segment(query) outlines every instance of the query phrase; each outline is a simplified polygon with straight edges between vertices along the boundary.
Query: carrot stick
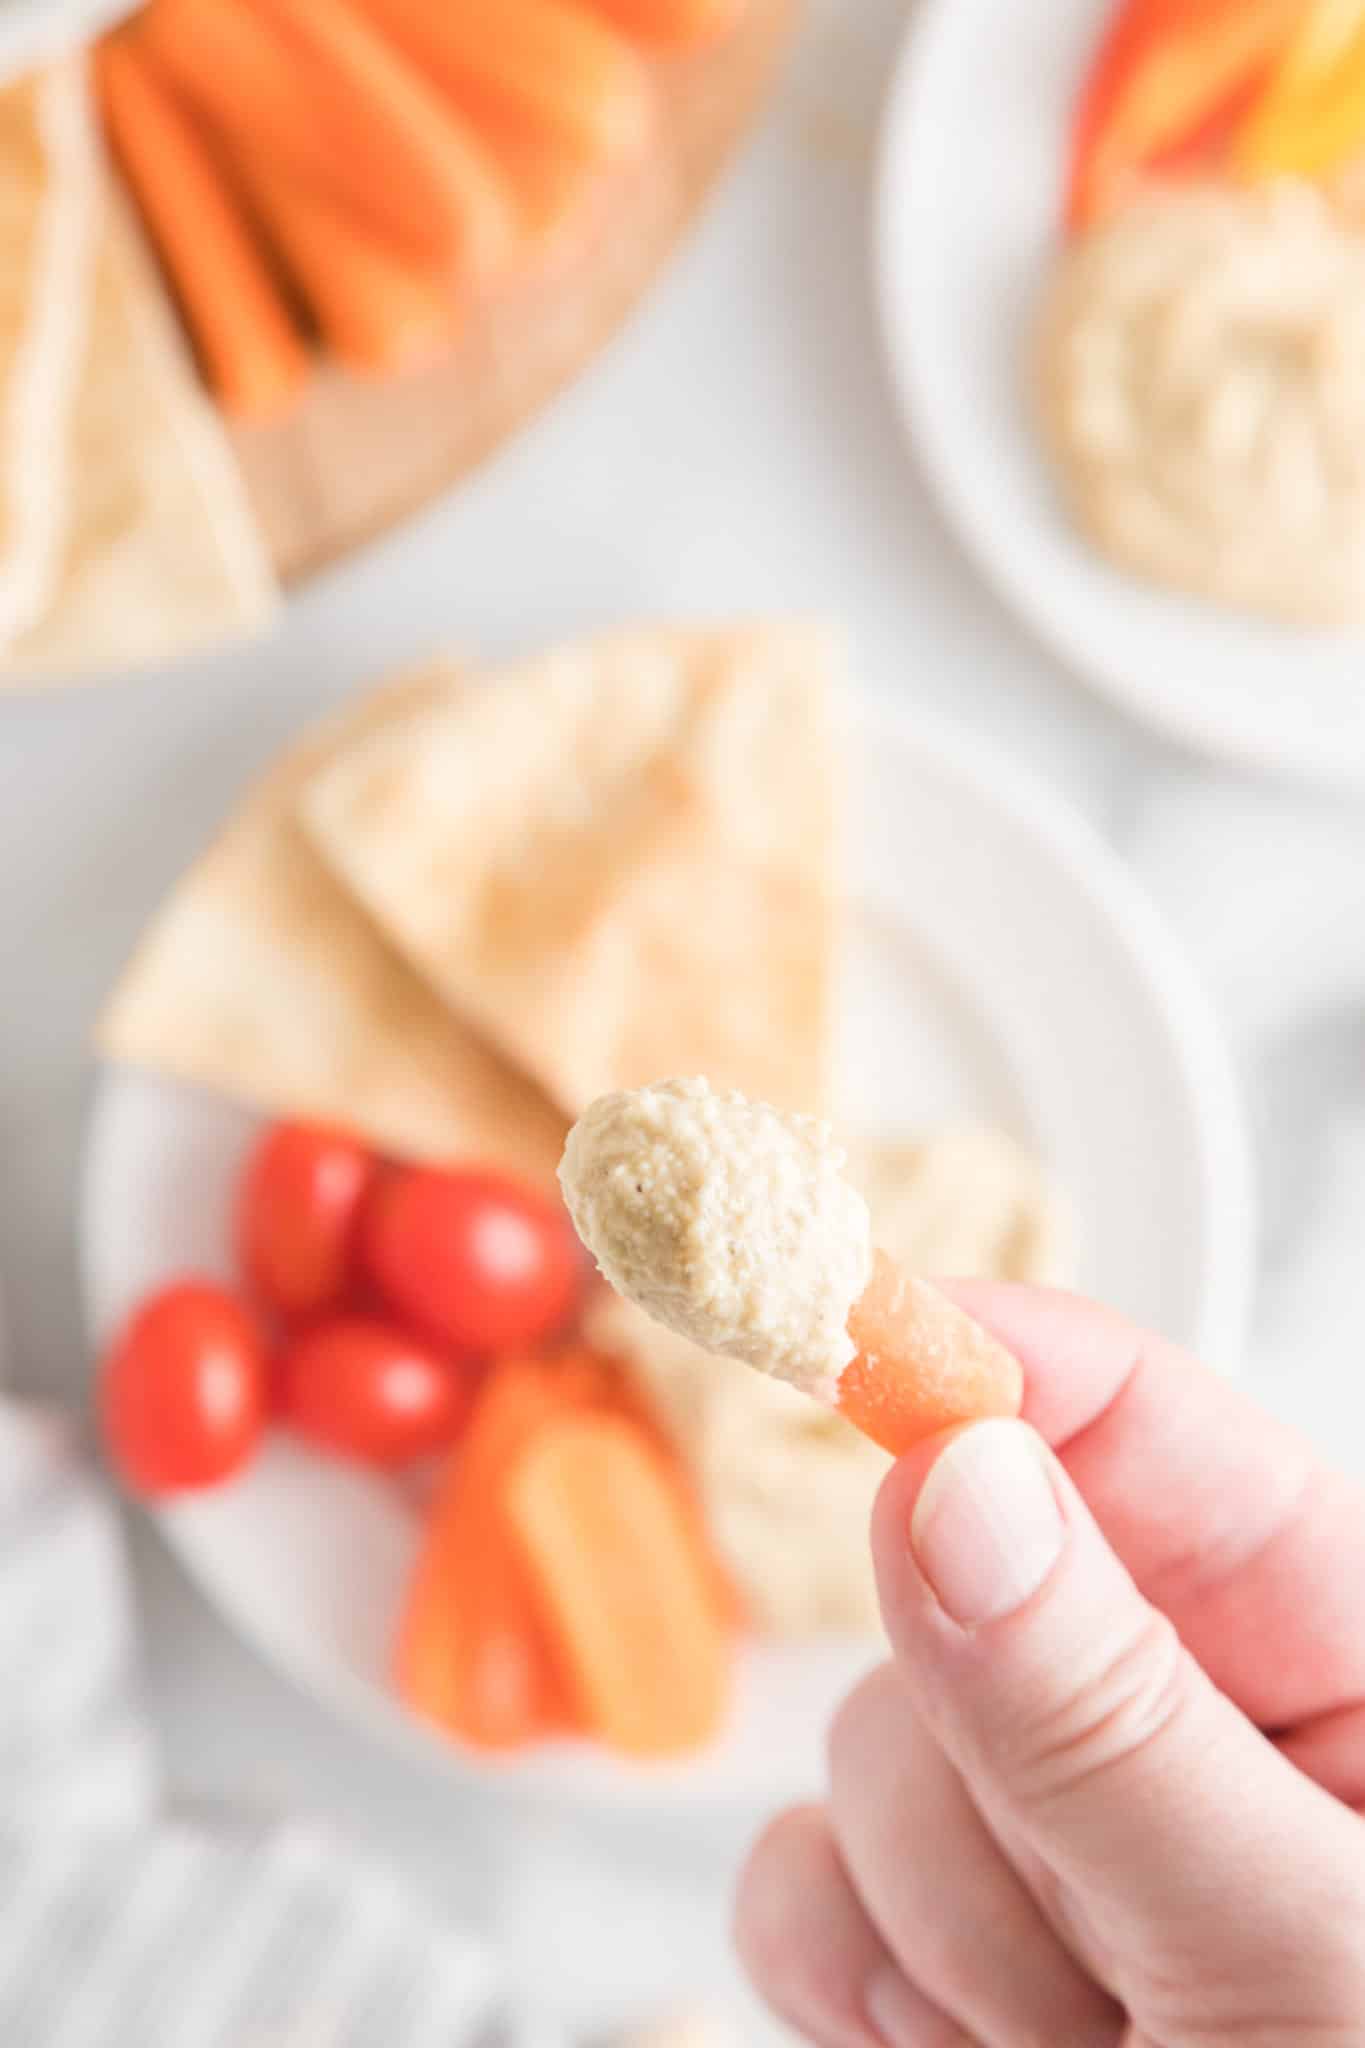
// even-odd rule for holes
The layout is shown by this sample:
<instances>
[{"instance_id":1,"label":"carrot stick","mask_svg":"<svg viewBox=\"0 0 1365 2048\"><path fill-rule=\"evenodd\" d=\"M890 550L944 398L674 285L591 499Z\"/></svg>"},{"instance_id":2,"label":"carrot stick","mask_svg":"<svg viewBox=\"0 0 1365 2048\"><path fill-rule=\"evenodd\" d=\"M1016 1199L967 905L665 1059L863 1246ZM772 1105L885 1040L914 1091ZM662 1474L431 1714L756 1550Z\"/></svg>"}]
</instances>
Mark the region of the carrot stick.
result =
<instances>
[{"instance_id":1,"label":"carrot stick","mask_svg":"<svg viewBox=\"0 0 1365 2048\"><path fill-rule=\"evenodd\" d=\"M531 251L543 259L567 248L580 230L586 231L611 182L600 161L565 142L562 136L546 129L537 129L486 106L470 105L466 114L497 169L516 208Z\"/></svg>"},{"instance_id":2,"label":"carrot stick","mask_svg":"<svg viewBox=\"0 0 1365 2048\"><path fill-rule=\"evenodd\" d=\"M457 326L457 309L442 266L422 263L392 247L325 198L291 182L287 175L243 155L236 160L236 169L260 221L313 316L330 351L343 365L364 376L412 371L437 358Z\"/></svg>"},{"instance_id":3,"label":"carrot stick","mask_svg":"<svg viewBox=\"0 0 1365 2048\"><path fill-rule=\"evenodd\" d=\"M744 11L746 0L587 0L587 4L632 38L656 48L680 52L702 47L735 29Z\"/></svg>"},{"instance_id":4,"label":"carrot stick","mask_svg":"<svg viewBox=\"0 0 1365 2048\"><path fill-rule=\"evenodd\" d=\"M838 1384L837 1406L847 1420L897 1457L925 1437L956 1424L1020 1412L1023 1376L1017 1360L968 1316L930 1286L901 1272L885 1254L876 1252L870 1282L850 1315L848 1329L858 1353L844 1370Z\"/></svg>"},{"instance_id":5,"label":"carrot stick","mask_svg":"<svg viewBox=\"0 0 1365 2048\"><path fill-rule=\"evenodd\" d=\"M253 423L279 417L299 394L309 374L309 354L246 223L204 142L132 42L122 35L103 42L95 59L97 90L110 141L140 206L178 297L207 378L229 412Z\"/></svg>"},{"instance_id":6,"label":"carrot stick","mask_svg":"<svg viewBox=\"0 0 1365 2048\"><path fill-rule=\"evenodd\" d=\"M694 1750L714 1736L723 1714L728 1688L729 1642L666 1464L646 1431L619 1415L585 1413L548 1422L515 1465L509 1479L508 1511L545 1619L586 1724L614 1748L637 1756L663 1756Z\"/></svg>"},{"instance_id":7,"label":"carrot stick","mask_svg":"<svg viewBox=\"0 0 1365 2048\"><path fill-rule=\"evenodd\" d=\"M601 1403L645 1433L657 1451L665 1477L673 1490L702 1575L709 1588L713 1607L729 1629L742 1630L748 1618L747 1605L735 1579L713 1545L704 1507L690 1475L678 1455L669 1431L645 1396L632 1382L628 1367L618 1359L597 1358L598 1370L609 1373L608 1391Z\"/></svg>"},{"instance_id":8,"label":"carrot stick","mask_svg":"<svg viewBox=\"0 0 1365 2048\"><path fill-rule=\"evenodd\" d=\"M508 268L516 247L516 217L513 201L484 146L463 115L375 28L367 16L347 0L253 0L259 11L292 39L304 60L338 97L339 105L372 106L371 120L382 119L390 138L402 137L402 153L395 155L394 172L407 156L413 208L425 203L445 218L461 283L475 290Z\"/></svg>"},{"instance_id":9,"label":"carrot stick","mask_svg":"<svg viewBox=\"0 0 1365 2048\"><path fill-rule=\"evenodd\" d=\"M407 125L415 99L422 100L425 87L402 66L403 86L394 79L395 52L362 85L356 70L313 58L274 18L245 0L154 0L140 20L146 49L180 91L208 119L239 159L248 156L304 183L416 259L441 262L461 271L467 256L479 266L488 261L489 223L499 202L495 183L480 183L476 145L464 146L451 117L446 150L435 148L429 120ZM328 0L319 18L343 2Z\"/></svg>"},{"instance_id":10,"label":"carrot stick","mask_svg":"<svg viewBox=\"0 0 1365 2048\"><path fill-rule=\"evenodd\" d=\"M537 130L543 130L590 156L616 160L642 153L650 133L654 109L650 77L640 58L615 31L566 0L423 0L363 0L369 15L410 58L458 103L481 106Z\"/></svg>"},{"instance_id":11,"label":"carrot stick","mask_svg":"<svg viewBox=\"0 0 1365 2048\"><path fill-rule=\"evenodd\" d=\"M503 1510L507 1475L518 1455L560 1409L567 1393L541 1365L509 1363L496 1368L481 1397L463 1445L449 1464L431 1513L401 1620L394 1676L401 1696L414 1711L479 1747L508 1750L542 1738L570 1724L569 1706L553 1661L522 1560Z\"/></svg>"}]
</instances>

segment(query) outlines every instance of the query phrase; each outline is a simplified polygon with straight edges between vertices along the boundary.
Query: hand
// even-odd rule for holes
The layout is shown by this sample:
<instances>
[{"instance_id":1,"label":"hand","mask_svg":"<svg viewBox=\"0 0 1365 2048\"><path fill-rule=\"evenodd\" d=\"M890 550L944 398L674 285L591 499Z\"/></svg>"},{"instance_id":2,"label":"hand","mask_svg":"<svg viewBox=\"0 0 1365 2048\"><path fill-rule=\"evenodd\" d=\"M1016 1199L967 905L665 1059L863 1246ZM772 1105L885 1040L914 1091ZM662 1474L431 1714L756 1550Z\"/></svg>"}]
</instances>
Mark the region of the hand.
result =
<instances>
[{"instance_id":1,"label":"hand","mask_svg":"<svg viewBox=\"0 0 1365 2048\"><path fill-rule=\"evenodd\" d=\"M1018 1354L1026 1374L1025 1422L985 1422L919 1447L889 1474L874 1514L873 1543L893 1659L851 1694L831 1731L829 1802L778 1819L756 1848L740 1889L736 1935L750 1973L773 2007L825 2048L1320 2048L1365 2043L1365 1635L1365 1496L1223 1382L1114 1316L1063 1296L975 1283L949 1291Z\"/></svg>"}]
</instances>

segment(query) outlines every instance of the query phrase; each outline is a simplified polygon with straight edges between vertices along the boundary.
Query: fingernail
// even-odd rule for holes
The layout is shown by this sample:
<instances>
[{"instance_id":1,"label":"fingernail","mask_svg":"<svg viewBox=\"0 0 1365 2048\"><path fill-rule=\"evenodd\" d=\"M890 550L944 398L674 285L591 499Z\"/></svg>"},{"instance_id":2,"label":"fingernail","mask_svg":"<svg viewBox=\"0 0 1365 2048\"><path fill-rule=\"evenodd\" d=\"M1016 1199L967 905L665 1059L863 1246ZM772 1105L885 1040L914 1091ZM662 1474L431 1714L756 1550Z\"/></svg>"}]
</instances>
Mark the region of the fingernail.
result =
<instances>
[{"instance_id":1,"label":"fingernail","mask_svg":"<svg viewBox=\"0 0 1365 2048\"><path fill-rule=\"evenodd\" d=\"M909 1537L916 1561L943 1609L962 1626L975 1627L1015 1611L1040 1587L1058 1560L1066 1531L1040 1439L1024 1423L990 1419L955 1436L934 1463L917 1499Z\"/></svg>"},{"instance_id":2,"label":"fingernail","mask_svg":"<svg viewBox=\"0 0 1365 2048\"><path fill-rule=\"evenodd\" d=\"M965 2047L966 2038L896 1967L888 1962L875 1971L864 1988L865 2013L884 2048L953 2048L960 2043Z\"/></svg>"}]
</instances>

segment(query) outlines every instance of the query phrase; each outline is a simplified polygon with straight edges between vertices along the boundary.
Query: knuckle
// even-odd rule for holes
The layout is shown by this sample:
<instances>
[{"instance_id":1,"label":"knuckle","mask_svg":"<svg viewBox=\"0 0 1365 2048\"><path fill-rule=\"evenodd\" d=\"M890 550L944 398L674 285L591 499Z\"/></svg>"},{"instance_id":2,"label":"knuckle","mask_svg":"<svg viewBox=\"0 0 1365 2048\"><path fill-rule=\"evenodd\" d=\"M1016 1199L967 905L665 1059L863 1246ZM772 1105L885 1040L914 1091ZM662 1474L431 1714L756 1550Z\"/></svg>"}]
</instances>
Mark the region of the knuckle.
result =
<instances>
[{"instance_id":1,"label":"knuckle","mask_svg":"<svg viewBox=\"0 0 1365 2048\"><path fill-rule=\"evenodd\" d=\"M1138 1623L1116 1641L1095 1646L1081 1668L1059 1693L1049 1686L1033 1711L1023 1712L1012 1735L1013 1775L1021 1792L1040 1804L1119 1770L1163 1739L1188 1711L1200 1682L1198 1671L1184 1649L1173 1625L1165 1616L1149 1608Z\"/></svg>"}]
</instances>

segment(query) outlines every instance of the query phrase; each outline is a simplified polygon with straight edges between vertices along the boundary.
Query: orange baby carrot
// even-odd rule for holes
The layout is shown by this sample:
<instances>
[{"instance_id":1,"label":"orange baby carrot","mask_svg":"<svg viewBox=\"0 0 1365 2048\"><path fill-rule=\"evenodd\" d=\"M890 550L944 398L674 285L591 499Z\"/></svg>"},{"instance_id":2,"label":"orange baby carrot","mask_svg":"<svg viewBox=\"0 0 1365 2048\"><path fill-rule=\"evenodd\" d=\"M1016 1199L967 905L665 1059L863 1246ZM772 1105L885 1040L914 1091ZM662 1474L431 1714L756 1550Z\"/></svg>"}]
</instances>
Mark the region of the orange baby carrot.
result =
<instances>
[{"instance_id":1,"label":"orange baby carrot","mask_svg":"<svg viewBox=\"0 0 1365 2048\"><path fill-rule=\"evenodd\" d=\"M420 262L387 243L328 199L290 181L287 175L241 155L235 165L256 214L336 360L361 375L381 375L415 369L433 360L450 339L458 320L456 306L443 266Z\"/></svg>"},{"instance_id":2,"label":"orange baby carrot","mask_svg":"<svg viewBox=\"0 0 1365 2048\"><path fill-rule=\"evenodd\" d=\"M954 1425L995 1416L1015 1416L1020 1411L1024 1381L1017 1359L933 1287L903 1273L884 1253L875 1252L870 1283L851 1312L847 1328L858 1353L845 1368L838 1384L837 1405L847 1420L897 1457L923 1438Z\"/></svg>"},{"instance_id":3,"label":"orange baby carrot","mask_svg":"<svg viewBox=\"0 0 1365 2048\"><path fill-rule=\"evenodd\" d=\"M363 0L371 18L458 104L479 105L557 137L588 155L618 159L639 153L647 142L655 109L647 67L619 34L569 0L417 0Z\"/></svg>"},{"instance_id":4,"label":"orange baby carrot","mask_svg":"<svg viewBox=\"0 0 1365 2048\"><path fill-rule=\"evenodd\" d=\"M142 45L173 85L234 151L251 152L299 175L384 228L386 191L373 192L374 166L364 133L354 134L347 149L334 131L330 107L306 90L282 38L240 0L152 0L138 22ZM424 223L410 230L420 241Z\"/></svg>"},{"instance_id":5,"label":"orange baby carrot","mask_svg":"<svg viewBox=\"0 0 1365 2048\"><path fill-rule=\"evenodd\" d=\"M338 108L368 109L371 139L391 157L389 175L407 184L413 211L425 206L436 218L443 219L461 286L475 290L509 267L517 242L515 206L489 154L462 114L349 0L253 0L260 11L294 41L313 89L336 94Z\"/></svg>"},{"instance_id":6,"label":"orange baby carrot","mask_svg":"<svg viewBox=\"0 0 1365 2048\"><path fill-rule=\"evenodd\" d=\"M298 395L309 375L309 354L245 220L207 145L130 38L116 35L99 46L95 66L97 90L110 141L137 200L178 297L207 378L227 410L246 421L278 418Z\"/></svg>"},{"instance_id":7,"label":"orange baby carrot","mask_svg":"<svg viewBox=\"0 0 1365 2048\"><path fill-rule=\"evenodd\" d=\"M728 1691L729 1639L666 1463L647 1432L620 1415L584 1413L548 1422L516 1463L508 1481L508 1511L548 1628L586 1725L613 1748L635 1756L664 1756L694 1750L713 1737L721 1721Z\"/></svg>"},{"instance_id":8,"label":"orange baby carrot","mask_svg":"<svg viewBox=\"0 0 1365 2048\"><path fill-rule=\"evenodd\" d=\"M552 1658L522 1558L504 1511L507 1474L518 1456L559 1409L566 1394L543 1365L511 1362L496 1368L480 1398L463 1446L454 1454L430 1513L417 1566L406 1598L395 1658L395 1678L400 1695L414 1711L477 1746L502 1750L533 1742L570 1724L567 1700Z\"/></svg>"},{"instance_id":9,"label":"orange baby carrot","mask_svg":"<svg viewBox=\"0 0 1365 2048\"><path fill-rule=\"evenodd\" d=\"M628 36L660 49L686 51L713 42L734 29L745 11L746 0L587 0L587 5L622 29Z\"/></svg>"},{"instance_id":10,"label":"orange baby carrot","mask_svg":"<svg viewBox=\"0 0 1365 2048\"><path fill-rule=\"evenodd\" d=\"M426 89L405 66L403 87L395 84L392 65L381 61L364 83L355 68L313 58L273 15L245 0L154 0L140 21L148 52L237 155L261 161L329 199L411 256L463 269L466 256L476 270L488 260L487 246L501 200L491 172L481 181L477 146L460 137L451 120L445 146L434 151L431 126L425 118L410 128L407 117ZM319 18L343 0L329 0Z\"/></svg>"},{"instance_id":11,"label":"orange baby carrot","mask_svg":"<svg viewBox=\"0 0 1365 2048\"><path fill-rule=\"evenodd\" d=\"M488 107L471 105L466 113L501 177L520 218L530 251L541 258L569 248L579 230L586 232L611 183L601 163L549 129L538 129Z\"/></svg>"}]
</instances>

